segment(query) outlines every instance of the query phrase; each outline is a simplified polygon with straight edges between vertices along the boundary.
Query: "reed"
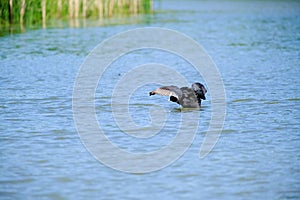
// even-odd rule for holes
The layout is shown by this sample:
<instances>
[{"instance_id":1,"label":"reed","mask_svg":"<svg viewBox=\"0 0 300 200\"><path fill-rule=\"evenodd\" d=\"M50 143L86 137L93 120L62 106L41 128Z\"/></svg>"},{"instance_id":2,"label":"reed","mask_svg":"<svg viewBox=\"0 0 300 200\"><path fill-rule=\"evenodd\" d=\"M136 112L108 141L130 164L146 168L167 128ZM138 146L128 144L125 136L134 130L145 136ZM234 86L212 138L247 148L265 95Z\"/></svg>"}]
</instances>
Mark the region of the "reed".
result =
<instances>
[{"instance_id":1,"label":"reed","mask_svg":"<svg viewBox=\"0 0 300 200\"><path fill-rule=\"evenodd\" d=\"M108 18L133 15L147 13L152 13L152 0L0 0L0 25L2 26L15 24L19 24L23 26L32 25L39 25L46 27L47 22L51 20L62 20L85 19L103 19Z\"/></svg>"}]
</instances>

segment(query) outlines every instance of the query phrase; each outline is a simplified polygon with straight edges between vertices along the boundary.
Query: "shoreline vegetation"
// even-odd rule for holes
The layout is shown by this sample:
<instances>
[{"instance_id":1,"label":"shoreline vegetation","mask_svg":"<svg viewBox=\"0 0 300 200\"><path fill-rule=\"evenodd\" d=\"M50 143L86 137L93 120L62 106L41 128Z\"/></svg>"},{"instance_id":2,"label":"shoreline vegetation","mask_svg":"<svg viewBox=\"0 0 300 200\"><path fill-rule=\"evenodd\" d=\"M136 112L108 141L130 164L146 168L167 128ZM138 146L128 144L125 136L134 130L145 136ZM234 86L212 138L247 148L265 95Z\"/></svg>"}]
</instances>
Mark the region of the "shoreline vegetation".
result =
<instances>
[{"instance_id":1,"label":"shoreline vegetation","mask_svg":"<svg viewBox=\"0 0 300 200\"><path fill-rule=\"evenodd\" d=\"M11 32L18 27L22 33L26 27L33 27L31 26L46 28L51 21L55 21L68 22L70 27L78 27L82 26L81 21L83 21L83 26L86 19L97 20L101 26L103 20L115 18L118 19L131 16L135 16L139 14L148 14L152 13L153 5L153 0L0 0L0 24L2 31L8 28L10 33Z\"/></svg>"}]
</instances>

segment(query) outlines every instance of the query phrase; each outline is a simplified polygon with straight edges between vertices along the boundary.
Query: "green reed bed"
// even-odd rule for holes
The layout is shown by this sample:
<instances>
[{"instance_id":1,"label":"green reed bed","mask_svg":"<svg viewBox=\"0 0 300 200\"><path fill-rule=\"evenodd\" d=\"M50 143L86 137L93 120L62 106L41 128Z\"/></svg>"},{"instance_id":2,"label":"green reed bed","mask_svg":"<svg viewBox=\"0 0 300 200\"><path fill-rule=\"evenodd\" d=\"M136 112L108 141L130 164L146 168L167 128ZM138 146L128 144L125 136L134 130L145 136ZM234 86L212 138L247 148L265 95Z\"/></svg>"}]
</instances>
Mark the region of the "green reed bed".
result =
<instances>
[{"instance_id":1,"label":"green reed bed","mask_svg":"<svg viewBox=\"0 0 300 200\"><path fill-rule=\"evenodd\" d=\"M32 26L41 26L46 27L47 23L52 20L64 20L99 19L99 20L116 17L121 17L140 14L152 13L152 0L0 0L0 23L1 27L10 27L16 25L20 25L21 27Z\"/></svg>"}]
</instances>

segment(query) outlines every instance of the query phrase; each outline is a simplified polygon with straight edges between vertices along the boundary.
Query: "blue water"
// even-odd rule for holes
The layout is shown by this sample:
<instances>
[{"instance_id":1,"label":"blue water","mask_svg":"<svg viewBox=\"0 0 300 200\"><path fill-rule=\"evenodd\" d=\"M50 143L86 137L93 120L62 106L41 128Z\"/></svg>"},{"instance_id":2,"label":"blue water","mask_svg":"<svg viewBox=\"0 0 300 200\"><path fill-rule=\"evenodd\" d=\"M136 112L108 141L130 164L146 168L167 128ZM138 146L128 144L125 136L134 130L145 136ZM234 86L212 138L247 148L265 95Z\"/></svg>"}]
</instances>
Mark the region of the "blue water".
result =
<instances>
[{"instance_id":1,"label":"blue water","mask_svg":"<svg viewBox=\"0 0 300 200\"><path fill-rule=\"evenodd\" d=\"M300 3L295 1L253 1L191 1L185 2L161 1L155 3L156 14L147 19L146 23L99 27L29 30L22 34L10 35L0 38L0 138L0 199L187 199L300 199L300 193L300 79ZM191 37L203 46L217 65L225 85L226 93L227 115L221 137L211 153L203 159L199 159L199 149L210 121L210 96L208 91L208 100L203 102L200 125L193 144L181 158L169 166L156 172L141 174L129 174L114 170L100 163L89 153L81 142L74 125L72 109L72 95L74 82L80 66L90 51L100 42L117 33L134 28L148 26L163 27L179 31ZM107 104L111 89L118 76L109 76L114 73L123 75L130 66L153 60L172 66L192 82L196 79L203 83L203 79L192 71L187 63L180 58L160 52L140 51L124 57L114 64L124 63L119 69L113 66L103 80L108 89L104 91L98 88L96 104L97 113L109 135L110 139L116 139L115 143L126 149L140 151L154 149L166 144L174 137L180 113L176 104L172 104L162 97L151 98L146 95L132 99L130 109L135 111L132 115L137 124L146 125L149 118L149 107L158 104L169 110L168 115L176 120L168 120L167 128L148 143L142 140L140 144L126 136L116 129L111 118L111 109ZM142 88L135 93L139 95L143 92Z\"/></svg>"}]
</instances>

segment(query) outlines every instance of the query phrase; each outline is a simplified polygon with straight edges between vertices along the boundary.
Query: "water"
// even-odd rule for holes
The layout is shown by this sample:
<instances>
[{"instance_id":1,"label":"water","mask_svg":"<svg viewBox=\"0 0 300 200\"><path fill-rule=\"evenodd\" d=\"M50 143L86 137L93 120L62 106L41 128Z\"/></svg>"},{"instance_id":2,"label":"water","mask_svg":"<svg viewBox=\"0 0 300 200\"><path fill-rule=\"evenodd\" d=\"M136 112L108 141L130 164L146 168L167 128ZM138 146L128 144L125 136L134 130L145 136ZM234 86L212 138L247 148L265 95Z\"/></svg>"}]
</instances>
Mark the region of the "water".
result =
<instances>
[{"instance_id":1,"label":"water","mask_svg":"<svg viewBox=\"0 0 300 200\"><path fill-rule=\"evenodd\" d=\"M1 156L0 169L0 199L156 199L300 199L300 194L300 153L299 111L300 107L299 84L300 67L299 63L300 53L300 4L296 2L277 1L253 2L248 1L238 2L195 1L183 2L164 1L156 3L156 9L160 11L145 22L140 24L99 27L34 30L24 33L1 38L0 111ZM203 159L198 159L198 153L210 120L210 95L203 103L199 128L193 144L181 158L166 168L149 174L129 174L116 171L101 164L89 154L82 144L76 131L72 114L72 91L77 72L86 55L100 42L112 35L133 28L145 26L164 27L174 29L186 34L194 39L204 47L219 68L226 90L227 115L223 132L217 144L211 153ZM187 76L192 83L196 79L203 83L203 79L191 70L188 64L179 58L159 52L140 51L124 57L114 65L123 63L123 68L112 67L103 81L107 86L101 100L101 82L98 88L96 106L98 118L106 117L103 123L112 140L123 148L134 151L152 150L168 143L176 133L180 115L177 105L166 101L166 98L141 96L145 88L137 90L129 108L134 111L133 117L137 124L147 125L149 120L149 108L160 104L168 111L166 116L175 118L168 121L166 129L150 141L140 140L141 144L123 135L110 121L111 109L107 104L113 84L119 79L114 73L124 74L131 64L139 64L153 60L168 64Z\"/></svg>"}]
</instances>

